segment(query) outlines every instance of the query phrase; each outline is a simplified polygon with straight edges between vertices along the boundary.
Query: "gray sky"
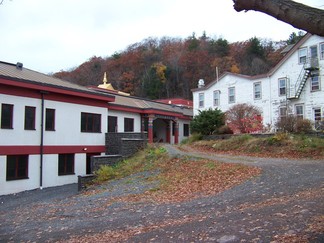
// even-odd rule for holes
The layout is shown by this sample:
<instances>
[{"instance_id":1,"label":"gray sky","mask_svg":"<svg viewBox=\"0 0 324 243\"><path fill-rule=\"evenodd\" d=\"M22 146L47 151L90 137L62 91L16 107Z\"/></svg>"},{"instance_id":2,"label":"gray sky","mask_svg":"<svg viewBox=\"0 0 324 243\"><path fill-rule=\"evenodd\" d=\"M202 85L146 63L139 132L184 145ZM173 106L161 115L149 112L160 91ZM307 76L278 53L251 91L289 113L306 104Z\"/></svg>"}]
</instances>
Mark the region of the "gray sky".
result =
<instances>
[{"instance_id":1,"label":"gray sky","mask_svg":"<svg viewBox=\"0 0 324 243\"><path fill-rule=\"evenodd\" d=\"M276 41L288 39L290 33L298 30L265 14L253 11L239 13L234 10L232 0L202 0L198 1L182 0L36 0L5 0L0 7L0 60L13 63L22 62L25 67L45 73L57 72L61 70L68 70L81 64L93 56L107 57L116 52L124 50L130 45L149 37L160 37L164 36L186 38L194 32L198 38L205 30L208 37L221 37L226 39L230 42L243 41L253 37L268 38ZM323 9L323 0L295 0L304 4Z\"/></svg>"}]
</instances>

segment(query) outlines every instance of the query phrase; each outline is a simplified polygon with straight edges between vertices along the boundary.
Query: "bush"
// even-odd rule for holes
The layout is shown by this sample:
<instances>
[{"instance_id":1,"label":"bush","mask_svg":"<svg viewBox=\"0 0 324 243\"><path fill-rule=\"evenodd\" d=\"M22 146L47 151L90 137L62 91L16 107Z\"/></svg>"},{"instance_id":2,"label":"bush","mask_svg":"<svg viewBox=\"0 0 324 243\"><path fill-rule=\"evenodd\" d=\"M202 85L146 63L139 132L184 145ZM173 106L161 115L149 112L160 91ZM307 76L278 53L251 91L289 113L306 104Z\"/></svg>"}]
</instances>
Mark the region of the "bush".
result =
<instances>
[{"instance_id":1,"label":"bush","mask_svg":"<svg viewBox=\"0 0 324 243\"><path fill-rule=\"evenodd\" d=\"M292 115L288 115L288 116L280 118L276 123L275 125L277 129L277 131L282 132L294 133L295 131L295 125L297 120L296 116Z\"/></svg>"},{"instance_id":2,"label":"bush","mask_svg":"<svg viewBox=\"0 0 324 243\"><path fill-rule=\"evenodd\" d=\"M308 133L312 132L313 128L313 126L312 121L311 121L307 119L297 119L296 124L295 132L300 134L303 133Z\"/></svg>"},{"instance_id":3,"label":"bush","mask_svg":"<svg viewBox=\"0 0 324 243\"><path fill-rule=\"evenodd\" d=\"M279 119L275 125L277 129L279 132L294 133L310 133L313 129L312 121L311 121L307 119L300 119L298 118L294 115L289 115L280 119Z\"/></svg>"},{"instance_id":4,"label":"bush","mask_svg":"<svg viewBox=\"0 0 324 243\"><path fill-rule=\"evenodd\" d=\"M228 126L226 125L221 126L218 130L218 134L233 134L233 130Z\"/></svg>"},{"instance_id":5,"label":"bush","mask_svg":"<svg viewBox=\"0 0 324 243\"><path fill-rule=\"evenodd\" d=\"M113 179L116 177L116 173L114 168L111 166L106 165L102 165L98 170L93 173L97 176L96 177L95 182L102 182Z\"/></svg>"},{"instance_id":6,"label":"bush","mask_svg":"<svg viewBox=\"0 0 324 243\"><path fill-rule=\"evenodd\" d=\"M288 133L278 133L266 139L268 145L277 145L277 146L285 144L284 141L288 140L289 138L289 137Z\"/></svg>"},{"instance_id":7,"label":"bush","mask_svg":"<svg viewBox=\"0 0 324 243\"><path fill-rule=\"evenodd\" d=\"M211 109L201 111L200 110L198 115L194 116L193 119L190 124L191 133L199 133L203 135L210 135L218 131L219 128L225 124L225 115L221 110L216 108L215 110Z\"/></svg>"},{"instance_id":8,"label":"bush","mask_svg":"<svg viewBox=\"0 0 324 243\"><path fill-rule=\"evenodd\" d=\"M247 104L243 103L245 104L237 104L231 107L226 113L226 120L227 124L234 132L239 133L249 133L258 132L263 130L263 124L261 114L259 110L255 106Z\"/></svg>"}]
</instances>

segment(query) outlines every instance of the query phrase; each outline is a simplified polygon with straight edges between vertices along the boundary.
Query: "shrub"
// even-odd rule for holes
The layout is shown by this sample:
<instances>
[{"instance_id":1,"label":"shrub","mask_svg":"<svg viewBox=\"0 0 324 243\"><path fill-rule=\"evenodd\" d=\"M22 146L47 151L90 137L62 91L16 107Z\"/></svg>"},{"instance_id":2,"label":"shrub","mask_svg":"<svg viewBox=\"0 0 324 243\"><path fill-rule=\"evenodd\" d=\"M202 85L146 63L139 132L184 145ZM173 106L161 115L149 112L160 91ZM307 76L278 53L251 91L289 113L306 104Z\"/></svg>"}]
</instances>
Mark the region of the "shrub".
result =
<instances>
[{"instance_id":1,"label":"shrub","mask_svg":"<svg viewBox=\"0 0 324 243\"><path fill-rule=\"evenodd\" d=\"M285 143L283 142L289 139L289 137L288 133L278 133L266 139L268 145L278 145L276 146L282 145Z\"/></svg>"},{"instance_id":2,"label":"shrub","mask_svg":"<svg viewBox=\"0 0 324 243\"><path fill-rule=\"evenodd\" d=\"M297 120L296 116L292 115L288 115L285 117L283 117L278 120L275 125L277 129L277 131L281 132L285 132L292 133L295 131L295 125Z\"/></svg>"},{"instance_id":3,"label":"shrub","mask_svg":"<svg viewBox=\"0 0 324 243\"><path fill-rule=\"evenodd\" d=\"M228 126L226 125L221 126L218 130L218 134L233 134L233 130Z\"/></svg>"},{"instance_id":4,"label":"shrub","mask_svg":"<svg viewBox=\"0 0 324 243\"><path fill-rule=\"evenodd\" d=\"M251 133L261 131L263 130L263 126L261 114L259 110L255 106L247 104L243 103L245 104L238 104L231 107L226 113L226 120L227 124L234 132L239 133Z\"/></svg>"},{"instance_id":5,"label":"shrub","mask_svg":"<svg viewBox=\"0 0 324 243\"><path fill-rule=\"evenodd\" d=\"M93 173L97 176L96 177L95 181L98 182L102 182L113 179L116 177L116 173L113 167L111 166L106 165L102 165L98 170Z\"/></svg>"},{"instance_id":6,"label":"shrub","mask_svg":"<svg viewBox=\"0 0 324 243\"><path fill-rule=\"evenodd\" d=\"M190 128L192 133L199 133L203 135L210 135L218 131L219 128L225 124L225 115L221 110L216 108L215 110L211 109L201 111L200 110L198 115L194 116L194 117L190 124Z\"/></svg>"},{"instance_id":7,"label":"shrub","mask_svg":"<svg viewBox=\"0 0 324 243\"><path fill-rule=\"evenodd\" d=\"M309 133L313 130L313 126L312 121L311 121L308 119L297 119L296 124L295 132L300 134L301 133Z\"/></svg>"},{"instance_id":8,"label":"shrub","mask_svg":"<svg viewBox=\"0 0 324 243\"><path fill-rule=\"evenodd\" d=\"M298 118L294 115L289 115L287 116L282 118L277 121L275 125L276 127L279 132L298 133L310 133L313 129L312 121L311 121L307 119L300 119Z\"/></svg>"}]
</instances>

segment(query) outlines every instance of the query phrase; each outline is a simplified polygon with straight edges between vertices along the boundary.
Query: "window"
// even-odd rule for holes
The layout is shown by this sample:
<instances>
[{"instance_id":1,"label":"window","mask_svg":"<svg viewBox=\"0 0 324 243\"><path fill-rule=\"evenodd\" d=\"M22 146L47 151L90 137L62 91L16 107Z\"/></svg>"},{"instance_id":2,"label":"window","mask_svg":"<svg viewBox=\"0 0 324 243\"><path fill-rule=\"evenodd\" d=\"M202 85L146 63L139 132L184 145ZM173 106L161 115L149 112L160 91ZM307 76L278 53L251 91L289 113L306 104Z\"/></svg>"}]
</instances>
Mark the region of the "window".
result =
<instances>
[{"instance_id":1,"label":"window","mask_svg":"<svg viewBox=\"0 0 324 243\"><path fill-rule=\"evenodd\" d=\"M316 91L320 90L320 85L319 76L314 76L312 77L311 78L311 91Z\"/></svg>"},{"instance_id":2,"label":"window","mask_svg":"<svg viewBox=\"0 0 324 243\"><path fill-rule=\"evenodd\" d=\"M286 95L286 80L285 78L281 78L280 80L279 78L279 96Z\"/></svg>"},{"instance_id":3,"label":"window","mask_svg":"<svg viewBox=\"0 0 324 243\"><path fill-rule=\"evenodd\" d=\"M117 117L115 116L108 116L108 132L115 132L119 131L117 129Z\"/></svg>"},{"instance_id":4,"label":"window","mask_svg":"<svg viewBox=\"0 0 324 243\"><path fill-rule=\"evenodd\" d=\"M199 93L199 107L202 108L204 107L204 93Z\"/></svg>"},{"instance_id":5,"label":"window","mask_svg":"<svg viewBox=\"0 0 324 243\"><path fill-rule=\"evenodd\" d=\"M189 135L189 124L184 124L183 127L183 136L188 137Z\"/></svg>"},{"instance_id":6,"label":"window","mask_svg":"<svg viewBox=\"0 0 324 243\"><path fill-rule=\"evenodd\" d=\"M177 127L178 126L176 122L173 121L172 124L172 136L175 136L175 132Z\"/></svg>"},{"instance_id":7,"label":"window","mask_svg":"<svg viewBox=\"0 0 324 243\"><path fill-rule=\"evenodd\" d=\"M314 110L314 114L315 128L316 130L320 130L324 129L324 120L322 120L322 113L321 108L315 108Z\"/></svg>"},{"instance_id":8,"label":"window","mask_svg":"<svg viewBox=\"0 0 324 243\"><path fill-rule=\"evenodd\" d=\"M298 52L298 58L299 64L303 64L306 63L307 57L307 48L301 48L303 49L299 49Z\"/></svg>"},{"instance_id":9,"label":"window","mask_svg":"<svg viewBox=\"0 0 324 243\"><path fill-rule=\"evenodd\" d=\"M261 94L262 96L261 91L261 82L256 82L258 83L254 83L254 99L261 99Z\"/></svg>"},{"instance_id":10,"label":"window","mask_svg":"<svg viewBox=\"0 0 324 243\"><path fill-rule=\"evenodd\" d=\"M54 131L55 129L55 109L51 109L47 108L46 110L45 125L45 130L48 131Z\"/></svg>"},{"instance_id":11,"label":"window","mask_svg":"<svg viewBox=\"0 0 324 243\"><path fill-rule=\"evenodd\" d=\"M219 106L220 104L220 92L221 91L217 90L213 92L213 102L214 106Z\"/></svg>"},{"instance_id":12,"label":"window","mask_svg":"<svg viewBox=\"0 0 324 243\"><path fill-rule=\"evenodd\" d=\"M27 130L35 130L35 119L36 109L35 107L25 106L25 114L24 129Z\"/></svg>"},{"instance_id":13,"label":"window","mask_svg":"<svg viewBox=\"0 0 324 243\"><path fill-rule=\"evenodd\" d=\"M7 158L7 163L6 180L13 180L24 179L28 179L28 155L8 155Z\"/></svg>"},{"instance_id":14,"label":"window","mask_svg":"<svg viewBox=\"0 0 324 243\"><path fill-rule=\"evenodd\" d=\"M1 128L4 129L13 129L13 108L14 106L10 104L2 104L1 115Z\"/></svg>"},{"instance_id":15,"label":"window","mask_svg":"<svg viewBox=\"0 0 324 243\"><path fill-rule=\"evenodd\" d=\"M304 117L304 109L303 105L296 105L295 108L295 112L297 119L303 119Z\"/></svg>"},{"instance_id":16,"label":"window","mask_svg":"<svg viewBox=\"0 0 324 243\"><path fill-rule=\"evenodd\" d=\"M228 90L229 94L228 98L229 96L229 103L235 103L235 87L230 87Z\"/></svg>"},{"instance_id":17,"label":"window","mask_svg":"<svg viewBox=\"0 0 324 243\"><path fill-rule=\"evenodd\" d=\"M124 132L134 132L134 119L132 118L124 118Z\"/></svg>"},{"instance_id":18,"label":"window","mask_svg":"<svg viewBox=\"0 0 324 243\"><path fill-rule=\"evenodd\" d=\"M100 133L101 131L101 116L100 114L84 113L82 111L81 116L81 132L95 132Z\"/></svg>"},{"instance_id":19,"label":"window","mask_svg":"<svg viewBox=\"0 0 324 243\"><path fill-rule=\"evenodd\" d=\"M281 119L286 117L287 115L287 107L283 106L281 107L279 107L279 115Z\"/></svg>"},{"instance_id":20,"label":"window","mask_svg":"<svg viewBox=\"0 0 324 243\"><path fill-rule=\"evenodd\" d=\"M320 43L320 59L324 59L324 43Z\"/></svg>"},{"instance_id":21,"label":"window","mask_svg":"<svg viewBox=\"0 0 324 243\"><path fill-rule=\"evenodd\" d=\"M74 174L74 154L59 154L58 156L59 160L58 167L58 175L69 175Z\"/></svg>"}]
</instances>

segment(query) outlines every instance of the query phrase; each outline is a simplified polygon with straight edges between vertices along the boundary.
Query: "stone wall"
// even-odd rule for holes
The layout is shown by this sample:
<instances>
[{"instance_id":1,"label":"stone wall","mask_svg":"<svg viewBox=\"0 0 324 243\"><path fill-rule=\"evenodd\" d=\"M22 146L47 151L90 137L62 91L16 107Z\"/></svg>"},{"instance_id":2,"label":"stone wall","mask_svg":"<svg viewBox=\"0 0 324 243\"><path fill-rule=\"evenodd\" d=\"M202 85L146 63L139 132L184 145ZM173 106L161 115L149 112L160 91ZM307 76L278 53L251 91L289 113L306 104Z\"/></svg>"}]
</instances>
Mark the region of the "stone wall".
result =
<instances>
[{"instance_id":1,"label":"stone wall","mask_svg":"<svg viewBox=\"0 0 324 243\"><path fill-rule=\"evenodd\" d=\"M79 175L78 178L78 191L80 191L86 189L87 185L91 183L95 178L96 176L93 174L89 174L91 175L81 175L83 176Z\"/></svg>"},{"instance_id":2,"label":"stone wall","mask_svg":"<svg viewBox=\"0 0 324 243\"><path fill-rule=\"evenodd\" d=\"M105 165L112 166L120 161L125 158L133 155L139 150L145 148L147 141L147 133L106 133L106 155L101 156L93 156L91 159L91 170L95 171L99 169L101 165ZM78 186L79 190L85 189L87 184L89 184L95 177L95 175L85 175L83 176L78 176Z\"/></svg>"},{"instance_id":3,"label":"stone wall","mask_svg":"<svg viewBox=\"0 0 324 243\"><path fill-rule=\"evenodd\" d=\"M121 145L122 143L121 149L121 153L123 157L127 157L131 156L137 152L139 150L143 149L146 145L146 140L140 139L127 139L123 138L122 140L121 138Z\"/></svg>"},{"instance_id":4,"label":"stone wall","mask_svg":"<svg viewBox=\"0 0 324 243\"><path fill-rule=\"evenodd\" d=\"M127 157L131 155L138 150L142 148L146 145L147 141L147 134L146 132L144 133L106 133L106 154L109 155L121 154L122 156ZM136 146L135 150L132 146ZM125 146L127 148L122 148ZM139 141L141 140L142 142Z\"/></svg>"},{"instance_id":5,"label":"stone wall","mask_svg":"<svg viewBox=\"0 0 324 243\"><path fill-rule=\"evenodd\" d=\"M95 171L99 169L101 165L107 165L111 166L115 165L115 164L123 159L122 155L116 154L118 155L113 155L93 156L91 162L92 171Z\"/></svg>"}]
</instances>

